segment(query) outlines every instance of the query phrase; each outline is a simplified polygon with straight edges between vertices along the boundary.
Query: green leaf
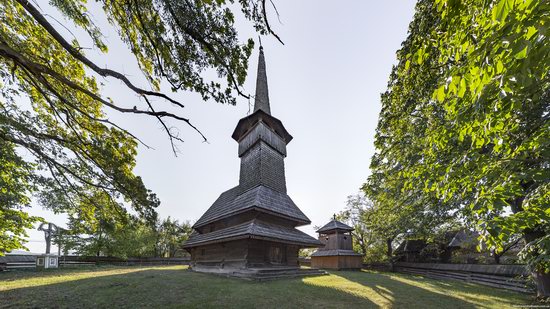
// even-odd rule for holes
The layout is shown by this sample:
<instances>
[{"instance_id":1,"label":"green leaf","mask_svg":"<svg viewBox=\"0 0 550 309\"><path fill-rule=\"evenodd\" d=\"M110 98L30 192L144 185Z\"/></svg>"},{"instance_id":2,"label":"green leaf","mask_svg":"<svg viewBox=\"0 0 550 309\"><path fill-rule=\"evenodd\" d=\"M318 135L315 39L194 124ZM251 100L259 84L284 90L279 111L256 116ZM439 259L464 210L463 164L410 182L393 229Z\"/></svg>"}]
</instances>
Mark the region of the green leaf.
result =
<instances>
[{"instance_id":1,"label":"green leaf","mask_svg":"<svg viewBox=\"0 0 550 309\"><path fill-rule=\"evenodd\" d=\"M460 81L458 92L457 94L459 98L463 98L463 97L465 93L467 88L466 86L466 82L464 78L463 77Z\"/></svg>"},{"instance_id":2,"label":"green leaf","mask_svg":"<svg viewBox=\"0 0 550 309\"><path fill-rule=\"evenodd\" d=\"M445 85L443 85L439 87L436 92L436 98L439 102L443 102L445 99Z\"/></svg>"}]
</instances>

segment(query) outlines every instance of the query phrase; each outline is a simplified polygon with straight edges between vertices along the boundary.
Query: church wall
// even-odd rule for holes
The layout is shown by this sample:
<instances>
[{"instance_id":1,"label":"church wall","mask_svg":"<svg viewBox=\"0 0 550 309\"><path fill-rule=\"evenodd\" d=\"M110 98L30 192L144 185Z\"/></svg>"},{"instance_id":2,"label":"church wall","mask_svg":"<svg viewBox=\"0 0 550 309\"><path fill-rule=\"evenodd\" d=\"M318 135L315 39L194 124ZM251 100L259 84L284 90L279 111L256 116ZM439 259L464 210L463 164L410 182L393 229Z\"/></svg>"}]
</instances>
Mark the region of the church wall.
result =
<instances>
[{"instance_id":1,"label":"church wall","mask_svg":"<svg viewBox=\"0 0 550 309\"><path fill-rule=\"evenodd\" d=\"M298 246L291 245L280 243L273 242L254 239L250 239L248 243L248 256L247 254L248 265L251 267L257 266L274 265L298 266ZM278 247L282 254L282 258L281 263L272 263L270 256L270 251L272 247Z\"/></svg>"},{"instance_id":2,"label":"church wall","mask_svg":"<svg viewBox=\"0 0 550 309\"><path fill-rule=\"evenodd\" d=\"M247 245L246 240L240 240L238 241L234 241L223 243L196 247L191 249L191 266L200 265L200 266L237 267L244 267L246 264Z\"/></svg>"},{"instance_id":3,"label":"church wall","mask_svg":"<svg viewBox=\"0 0 550 309\"><path fill-rule=\"evenodd\" d=\"M248 265L252 267L256 265L266 264L268 261L267 251L267 247L268 243L264 241L256 240L252 239L248 241L248 256L247 254Z\"/></svg>"},{"instance_id":4,"label":"church wall","mask_svg":"<svg viewBox=\"0 0 550 309\"><path fill-rule=\"evenodd\" d=\"M287 265L292 266L298 266L299 264L298 257L299 251L299 247L297 246L296 246L291 245L287 246Z\"/></svg>"}]
</instances>

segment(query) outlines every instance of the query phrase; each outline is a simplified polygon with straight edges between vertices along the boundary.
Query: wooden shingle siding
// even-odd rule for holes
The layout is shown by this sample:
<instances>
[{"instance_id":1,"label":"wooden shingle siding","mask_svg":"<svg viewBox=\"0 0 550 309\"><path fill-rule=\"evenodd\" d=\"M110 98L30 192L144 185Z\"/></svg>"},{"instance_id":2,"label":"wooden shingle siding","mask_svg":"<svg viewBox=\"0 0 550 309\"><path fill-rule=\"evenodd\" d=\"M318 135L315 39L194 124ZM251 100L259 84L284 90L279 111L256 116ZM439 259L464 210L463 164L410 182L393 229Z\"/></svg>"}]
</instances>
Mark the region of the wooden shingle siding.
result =
<instances>
[{"instance_id":1,"label":"wooden shingle siding","mask_svg":"<svg viewBox=\"0 0 550 309\"><path fill-rule=\"evenodd\" d=\"M287 154L286 149L286 142L270 128L264 123L261 120L257 125L252 128L239 142L238 156L241 157L254 145L260 141L262 141L269 146L278 152L282 155L286 157Z\"/></svg>"},{"instance_id":2,"label":"wooden shingle siding","mask_svg":"<svg viewBox=\"0 0 550 309\"><path fill-rule=\"evenodd\" d=\"M255 187L259 185L263 185L281 193L286 193L286 185L284 165L284 156L279 153L262 141L260 141L252 146L252 147L241 159L240 179L239 184L240 188L244 191Z\"/></svg>"}]
</instances>

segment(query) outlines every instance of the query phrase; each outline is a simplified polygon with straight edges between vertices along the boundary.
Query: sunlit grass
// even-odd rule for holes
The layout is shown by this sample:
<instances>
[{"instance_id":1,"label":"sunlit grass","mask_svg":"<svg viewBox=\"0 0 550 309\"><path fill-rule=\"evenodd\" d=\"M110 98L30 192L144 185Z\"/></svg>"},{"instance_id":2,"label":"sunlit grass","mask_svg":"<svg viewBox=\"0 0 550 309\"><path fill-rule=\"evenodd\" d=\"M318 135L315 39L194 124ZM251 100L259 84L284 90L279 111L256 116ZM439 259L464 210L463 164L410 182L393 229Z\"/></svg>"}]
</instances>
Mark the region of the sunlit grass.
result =
<instances>
[{"instance_id":1,"label":"sunlit grass","mask_svg":"<svg viewBox=\"0 0 550 309\"><path fill-rule=\"evenodd\" d=\"M531 303L532 297L522 294L454 281L438 281L405 275L365 271L359 272L332 272L326 276L279 280L267 282L252 282L190 272L183 266L164 266L160 267L92 267L85 269L72 269L0 273L0 308L51 307L86 308L124 307L128 308L145 307L213 307L236 308L396 308L502 308Z\"/></svg>"}]
</instances>

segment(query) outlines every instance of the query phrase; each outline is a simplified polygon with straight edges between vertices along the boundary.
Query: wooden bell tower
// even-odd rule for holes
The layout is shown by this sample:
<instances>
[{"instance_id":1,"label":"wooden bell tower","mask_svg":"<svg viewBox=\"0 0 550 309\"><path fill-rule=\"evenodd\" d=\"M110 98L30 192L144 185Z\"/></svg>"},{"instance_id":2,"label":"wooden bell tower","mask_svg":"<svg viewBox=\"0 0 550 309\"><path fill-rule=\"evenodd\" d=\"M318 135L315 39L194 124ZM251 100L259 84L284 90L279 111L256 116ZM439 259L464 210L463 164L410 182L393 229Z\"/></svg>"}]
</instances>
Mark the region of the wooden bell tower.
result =
<instances>
[{"instance_id":1,"label":"wooden bell tower","mask_svg":"<svg viewBox=\"0 0 550 309\"><path fill-rule=\"evenodd\" d=\"M362 266L362 255L353 251L353 245L351 232L355 229L339 221L338 222L334 216L334 219L318 230L319 238L319 241L325 245L312 254L311 259L311 266L316 268L335 269L339 270L348 269L360 269Z\"/></svg>"}]
</instances>

